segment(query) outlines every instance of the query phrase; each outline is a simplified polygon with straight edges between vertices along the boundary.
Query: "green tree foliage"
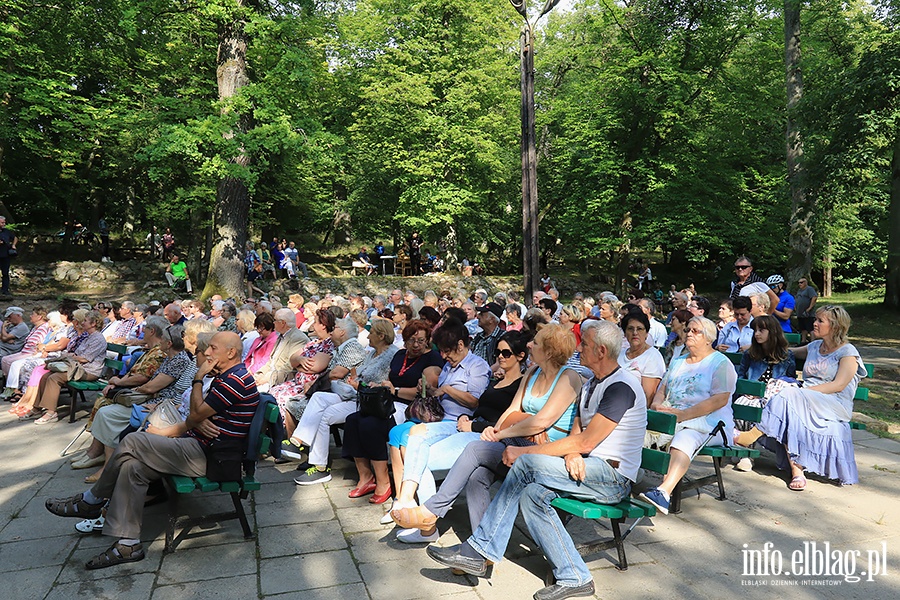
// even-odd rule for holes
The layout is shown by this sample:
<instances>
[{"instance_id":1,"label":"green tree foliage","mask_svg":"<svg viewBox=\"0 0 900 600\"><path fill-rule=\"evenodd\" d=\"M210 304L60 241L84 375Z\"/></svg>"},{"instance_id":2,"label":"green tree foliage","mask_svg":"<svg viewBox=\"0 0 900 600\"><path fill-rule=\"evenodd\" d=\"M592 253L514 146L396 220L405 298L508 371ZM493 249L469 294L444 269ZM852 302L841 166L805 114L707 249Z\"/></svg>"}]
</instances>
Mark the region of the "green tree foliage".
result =
<instances>
[{"instance_id":1,"label":"green tree foliage","mask_svg":"<svg viewBox=\"0 0 900 600\"><path fill-rule=\"evenodd\" d=\"M370 235L391 235L396 239L418 229L428 241L441 240L451 253L492 250L507 256L516 251L515 235L521 220L517 209L519 172L517 143L518 119L517 27L512 9L500 3L453 0L408 2L397 0L365 0L341 20L337 74L353 92L351 122L347 128L351 190L347 201L356 231Z\"/></svg>"}]
</instances>

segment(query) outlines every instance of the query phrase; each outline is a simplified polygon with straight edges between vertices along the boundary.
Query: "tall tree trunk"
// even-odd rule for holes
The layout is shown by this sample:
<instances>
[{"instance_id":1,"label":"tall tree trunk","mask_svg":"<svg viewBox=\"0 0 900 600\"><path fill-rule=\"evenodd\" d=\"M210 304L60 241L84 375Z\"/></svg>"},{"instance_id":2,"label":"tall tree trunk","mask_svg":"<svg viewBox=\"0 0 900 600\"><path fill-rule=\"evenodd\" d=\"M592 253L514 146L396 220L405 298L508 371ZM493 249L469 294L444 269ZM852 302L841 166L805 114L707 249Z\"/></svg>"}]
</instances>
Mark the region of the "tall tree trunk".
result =
<instances>
[{"instance_id":1,"label":"tall tree trunk","mask_svg":"<svg viewBox=\"0 0 900 600\"><path fill-rule=\"evenodd\" d=\"M217 199L214 214L214 228L215 244L212 249L207 280L201 298L207 298L217 293L225 296L242 297L244 288L244 251L247 235L250 204L249 190L242 180L229 176L222 179L217 186ZM217 63L217 83L223 114L231 111L228 100L235 96L241 88L249 83L246 60L248 41L243 22L239 17L231 22L223 24L220 29ZM242 148L231 161L243 167L249 166L250 158ZM249 118L242 115L237 126L240 132L249 130ZM246 0L235 0L240 9L246 4ZM233 131L224 135L229 138L234 135Z\"/></svg>"},{"instance_id":2,"label":"tall tree trunk","mask_svg":"<svg viewBox=\"0 0 900 600\"><path fill-rule=\"evenodd\" d=\"M534 105L534 47L531 28L527 20L520 35L521 129L523 216L523 261L524 297L527 301L531 299L535 291L539 290L540 267L539 238L538 228L539 224L537 186Z\"/></svg>"},{"instance_id":3,"label":"tall tree trunk","mask_svg":"<svg viewBox=\"0 0 900 600\"><path fill-rule=\"evenodd\" d=\"M803 145L796 119L797 108L803 94L803 84L801 68L800 22L801 0L784 0L784 22L787 112L786 142L786 157L791 203L789 246L790 250L786 274L788 287L792 285L801 277L808 277L812 266L813 222L815 214L815 197L806 190L806 173L803 164Z\"/></svg>"},{"instance_id":4,"label":"tall tree trunk","mask_svg":"<svg viewBox=\"0 0 900 600\"><path fill-rule=\"evenodd\" d=\"M900 310L900 132L894 142L891 169L891 197L889 209L888 234L888 249L886 283L884 302L886 306L896 310Z\"/></svg>"}]
</instances>

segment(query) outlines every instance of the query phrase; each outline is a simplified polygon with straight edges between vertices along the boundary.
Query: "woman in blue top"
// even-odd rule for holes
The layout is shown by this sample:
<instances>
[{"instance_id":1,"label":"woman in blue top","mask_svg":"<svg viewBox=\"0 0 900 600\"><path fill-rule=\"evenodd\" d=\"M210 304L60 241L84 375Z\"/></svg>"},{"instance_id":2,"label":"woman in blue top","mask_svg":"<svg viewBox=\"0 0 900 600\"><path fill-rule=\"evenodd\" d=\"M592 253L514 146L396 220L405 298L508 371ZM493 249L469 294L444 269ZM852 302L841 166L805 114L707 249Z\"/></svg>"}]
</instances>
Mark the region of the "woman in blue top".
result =
<instances>
[{"instance_id":1,"label":"woman in blue top","mask_svg":"<svg viewBox=\"0 0 900 600\"><path fill-rule=\"evenodd\" d=\"M564 365L575 350L575 338L560 325L550 324L541 327L534 340L528 344L534 364L526 373L510 406L500 417L496 427L490 426L483 430L480 440L469 443L455 462L437 494L426 501L423 506L415 506L411 494L403 495L407 490L406 481L391 516L406 530L397 534L400 541L433 542L438 536L435 524L438 517L446 515L457 496L465 489L470 520L473 529L477 526L490 503L489 489L497 472L506 470L502 463L503 452L508 445L530 445L534 443L524 438L546 432L550 442L569 435L577 408L576 400L583 382L576 372ZM504 423L515 413L525 413L526 417L507 427Z\"/></svg>"},{"instance_id":2,"label":"woman in blue top","mask_svg":"<svg viewBox=\"0 0 900 600\"><path fill-rule=\"evenodd\" d=\"M838 479L841 484L853 484L859 482L849 421L852 417L854 396L860 379L866 376L866 371L856 348L848 342L847 336L851 320L846 311L840 306L827 306L817 310L813 330L816 341L794 350L798 358L805 358L802 388L788 388L773 396L764 409L760 423L757 427L741 435L740 444L747 445L765 435L761 442L777 455L779 469L790 469L792 478L788 486L790 490L799 491L805 489L807 483L804 472L810 471L830 479Z\"/></svg>"}]
</instances>

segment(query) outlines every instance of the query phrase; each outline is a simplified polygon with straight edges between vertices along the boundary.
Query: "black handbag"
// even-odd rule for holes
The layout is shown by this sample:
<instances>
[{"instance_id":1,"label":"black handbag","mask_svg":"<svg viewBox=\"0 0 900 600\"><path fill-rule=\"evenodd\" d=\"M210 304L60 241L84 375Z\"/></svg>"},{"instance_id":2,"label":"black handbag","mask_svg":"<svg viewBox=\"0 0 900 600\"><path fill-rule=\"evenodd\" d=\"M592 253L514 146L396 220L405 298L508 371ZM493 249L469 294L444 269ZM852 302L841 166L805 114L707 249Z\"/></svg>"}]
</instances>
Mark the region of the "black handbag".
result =
<instances>
[{"instance_id":1,"label":"black handbag","mask_svg":"<svg viewBox=\"0 0 900 600\"><path fill-rule=\"evenodd\" d=\"M325 371L311 384L305 394L306 398L311 398L314 393L322 391L323 392L331 392L331 386L330 371Z\"/></svg>"},{"instance_id":2,"label":"black handbag","mask_svg":"<svg viewBox=\"0 0 900 600\"><path fill-rule=\"evenodd\" d=\"M382 387L367 387L361 384L360 385L357 392L357 400L360 413L371 416L385 419L391 417L395 412L394 397L388 388Z\"/></svg>"},{"instance_id":3,"label":"black handbag","mask_svg":"<svg viewBox=\"0 0 900 600\"><path fill-rule=\"evenodd\" d=\"M210 441L205 450L207 461L206 478L214 482L221 482L240 481L242 477L242 463L245 453L245 439L234 438L227 436L222 435Z\"/></svg>"}]
</instances>

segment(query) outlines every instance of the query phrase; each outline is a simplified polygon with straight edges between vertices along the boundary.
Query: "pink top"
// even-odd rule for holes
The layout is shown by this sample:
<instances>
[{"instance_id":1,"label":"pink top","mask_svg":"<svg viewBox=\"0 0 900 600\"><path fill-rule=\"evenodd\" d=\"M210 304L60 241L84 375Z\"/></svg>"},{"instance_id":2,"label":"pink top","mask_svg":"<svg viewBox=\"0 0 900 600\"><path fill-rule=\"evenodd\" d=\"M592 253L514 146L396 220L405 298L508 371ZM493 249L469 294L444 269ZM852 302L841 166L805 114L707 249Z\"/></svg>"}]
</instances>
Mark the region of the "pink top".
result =
<instances>
[{"instance_id":1,"label":"pink top","mask_svg":"<svg viewBox=\"0 0 900 600\"><path fill-rule=\"evenodd\" d=\"M261 337L256 338L252 343L247 355L244 360L244 363L250 373L254 374L262 369L268 362L271 356L278 338L277 333L271 331L265 339Z\"/></svg>"}]
</instances>

